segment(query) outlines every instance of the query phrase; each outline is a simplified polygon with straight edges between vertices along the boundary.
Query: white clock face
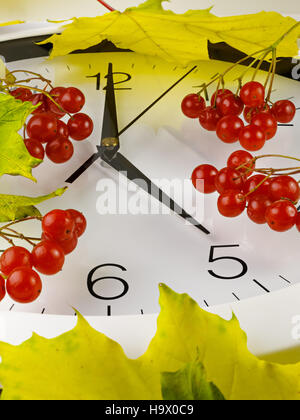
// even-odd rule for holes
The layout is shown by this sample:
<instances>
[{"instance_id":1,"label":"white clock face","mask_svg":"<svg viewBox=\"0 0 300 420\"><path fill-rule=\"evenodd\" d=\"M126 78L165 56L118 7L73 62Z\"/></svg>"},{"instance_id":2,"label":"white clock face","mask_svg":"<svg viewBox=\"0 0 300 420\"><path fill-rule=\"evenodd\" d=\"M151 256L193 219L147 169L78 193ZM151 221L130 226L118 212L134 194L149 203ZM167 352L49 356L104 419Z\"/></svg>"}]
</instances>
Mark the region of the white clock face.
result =
<instances>
[{"instance_id":1,"label":"white clock face","mask_svg":"<svg viewBox=\"0 0 300 420\"><path fill-rule=\"evenodd\" d=\"M192 188L190 178L195 167L203 163L211 163L220 169L225 167L229 155L241 147L221 143L214 133L204 132L197 120L188 120L181 114L180 103L185 95L194 91L196 86L220 70L227 68L227 63L200 63L200 64L180 83L120 137L121 153L146 175L157 183L163 180L175 181L177 189L169 191L167 181L162 188L190 213L196 202L197 214L191 214L211 232L207 235L175 214L149 214L148 207L158 208L155 199L150 199L146 193L139 191L123 177L99 159L70 186L63 197L48 202L38 207L44 213L55 208L76 208L84 213L88 221L88 228L76 251L67 257L63 271L54 277L43 277L43 293L36 302L26 305L16 304L7 297L0 303L0 310L52 314L73 314L75 308L85 315L134 315L158 312L158 284L163 282L178 292L188 293L203 307L236 301L275 291L299 282L299 233L295 230L282 234L275 233L267 227L253 224L245 215L236 219L225 219L217 211L217 195L203 197ZM139 57L131 52L76 54L50 61L43 58L34 58L8 63L8 68L30 70L46 75L57 86L76 86L84 91L87 101L85 111L93 118L95 125L94 133L88 141L75 144L75 157L66 165L55 165L47 160L33 172L39 183L35 184L28 180L6 176L1 179L1 192L34 196L46 194L66 185L65 180L95 152L100 142L105 95L106 76L109 63L113 64L119 127L124 127L173 84L189 71L193 66L184 69L149 58ZM300 116L296 115L293 127L280 127L276 139L269 142L262 153L282 154L299 157ZM296 82L278 76L274 99L293 97L297 106L300 102ZM35 223L25 225L30 234L40 234L39 227ZM185 196L179 192L184 185ZM279 165L273 158L271 165Z\"/></svg>"}]
</instances>

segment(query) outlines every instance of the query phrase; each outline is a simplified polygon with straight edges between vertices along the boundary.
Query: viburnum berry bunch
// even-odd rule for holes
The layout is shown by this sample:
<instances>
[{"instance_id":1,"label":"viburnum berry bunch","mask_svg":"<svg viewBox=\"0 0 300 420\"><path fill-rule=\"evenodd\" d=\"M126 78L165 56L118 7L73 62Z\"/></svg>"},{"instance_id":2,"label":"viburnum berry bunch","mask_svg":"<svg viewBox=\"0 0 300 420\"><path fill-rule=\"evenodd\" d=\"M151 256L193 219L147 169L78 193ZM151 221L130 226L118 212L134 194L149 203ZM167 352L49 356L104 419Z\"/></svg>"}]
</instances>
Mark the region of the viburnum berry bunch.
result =
<instances>
[{"instance_id":1,"label":"viburnum berry bunch","mask_svg":"<svg viewBox=\"0 0 300 420\"><path fill-rule=\"evenodd\" d=\"M51 81L36 73L29 71L25 71L29 78L17 81L15 74L24 71L18 70L9 73L5 80L1 80L1 90L13 96L18 100L23 102L27 101L39 107L32 114L24 127L24 142L27 149L30 154L37 159L44 160L45 154L54 164L61 164L65 163L71 159L74 153L74 146L71 140L80 141L87 139L93 133L94 125L92 119L86 114L81 112L84 106L86 101L84 93L75 87L53 87ZM37 80L46 83L45 89L32 88L26 84Z\"/></svg>"},{"instance_id":2,"label":"viburnum berry bunch","mask_svg":"<svg viewBox=\"0 0 300 420\"><path fill-rule=\"evenodd\" d=\"M239 216L247 210L247 214L250 220L258 224L268 224L271 229L277 232L285 232L296 226L300 233L300 213L297 208L298 203L300 199L300 190L299 183L293 176L300 173L300 167L284 168L280 169L268 168L257 169L257 161L264 158L270 158L274 157L278 158L291 159L300 162L300 159L287 156L275 155L264 155L255 157L245 150L239 150L231 154L227 162L227 166L219 171L212 165L201 165L195 169L192 175L192 181L196 189L204 194L219 193L218 204L218 210L222 216L231 218Z\"/></svg>"},{"instance_id":3,"label":"viburnum berry bunch","mask_svg":"<svg viewBox=\"0 0 300 420\"><path fill-rule=\"evenodd\" d=\"M277 57L277 47L286 36L299 25L299 23L292 28L273 45L265 49L258 51L251 56L245 57L230 67L222 74L218 74L212 78L211 82L201 85L202 89L196 94L189 94L183 100L181 106L184 115L193 119L199 119L200 125L206 130L216 132L219 139L225 143L234 143L239 142L244 149L251 152L261 150L266 142L274 138L278 129L278 124L287 124L292 122L296 113L296 108L293 102L285 99L272 103L271 98L276 73ZM238 79L238 88L236 92L226 89L225 76L238 65L243 63L250 59L250 64ZM260 68L271 53L272 58L266 78L265 85L255 80ZM216 89L212 96L209 105L205 102L209 100L208 88L217 82ZM255 71L251 80L244 84L245 76L251 69Z\"/></svg>"},{"instance_id":4,"label":"viburnum berry bunch","mask_svg":"<svg viewBox=\"0 0 300 420\"><path fill-rule=\"evenodd\" d=\"M0 275L0 302L5 297L6 293L15 301L19 303L30 303L36 300L40 295L42 291L42 282L40 274L51 276L56 274L62 270L65 262L65 257L76 249L78 243L78 239L84 234L87 226L87 222L83 214L76 210L72 209L66 211L57 209L50 212L43 217L31 217L13 222L7 224L0 229L0 237L9 243L10 247L3 252L0 258L0 268L2 275ZM42 234L41 238L27 237L15 230L15 225L30 220L37 220L42 222ZM14 242L16 239L24 241L33 248L30 252L26 247L16 246Z\"/></svg>"}]
</instances>

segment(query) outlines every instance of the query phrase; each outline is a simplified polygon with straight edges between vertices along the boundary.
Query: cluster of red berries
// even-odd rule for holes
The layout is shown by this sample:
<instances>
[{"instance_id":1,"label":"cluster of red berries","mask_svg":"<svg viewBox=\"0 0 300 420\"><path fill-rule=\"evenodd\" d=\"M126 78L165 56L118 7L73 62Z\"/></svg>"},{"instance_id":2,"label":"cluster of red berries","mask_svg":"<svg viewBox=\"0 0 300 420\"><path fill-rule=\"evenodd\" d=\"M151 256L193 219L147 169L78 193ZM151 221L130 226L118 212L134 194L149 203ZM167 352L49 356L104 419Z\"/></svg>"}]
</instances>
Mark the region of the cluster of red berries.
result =
<instances>
[{"instance_id":1,"label":"cluster of red berries","mask_svg":"<svg viewBox=\"0 0 300 420\"><path fill-rule=\"evenodd\" d=\"M2 274L0 277L0 302L5 296L7 291L8 295L15 301L19 303L30 303L36 300L40 296L42 289L42 282L39 273L49 276L57 274L63 267L65 260L65 256L74 251L78 243L78 239L82 236L86 229L87 223L84 215L76 210L53 210L42 218L42 228L43 232L41 242L36 245L30 253L25 247L15 246L11 247L4 252L0 259L0 267Z\"/></svg>"},{"instance_id":2,"label":"cluster of red berries","mask_svg":"<svg viewBox=\"0 0 300 420\"><path fill-rule=\"evenodd\" d=\"M257 151L263 148L267 140L271 139L276 135L278 127L278 123L288 124L295 118L296 109L295 105L289 100L281 100L272 105L266 98L266 94L264 86L260 82L252 81L244 85L241 89L239 95L235 95L232 91L225 89L217 90L212 97L210 106L206 106L205 100L202 96L195 94L191 94L185 97L182 102L182 111L187 117L195 119L198 118L202 127L209 131L216 131L218 138L226 143L234 143L239 141L242 147L249 151ZM242 113L247 124L240 118Z\"/></svg>"},{"instance_id":3,"label":"cluster of red berries","mask_svg":"<svg viewBox=\"0 0 300 420\"><path fill-rule=\"evenodd\" d=\"M223 216L232 218L239 216L247 209L248 216L254 223L261 224L267 223L272 230L279 232L285 232L296 226L300 232L300 214L297 210L296 206L300 199L300 190L299 183L292 177L287 175L273 176L267 176L263 174L252 175L256 168L255 159L249 152L242 150L238 150L230 156L227 163L227 167L219 171L214 166L208 165L202 165L196 168L192 175L192 181L196 189L201 192L207 194L213 193L217 191L220 195L218 201L218 210Z\"/></svg>"},{"instance_id":4,"label":"cluster of red berries","mask_svg":"<svg viewBox=\"0 0 300 420\"><path fill-rule=\"evenodd\" d=\"M30 89L20 87L10 92L15 98L24 102L29 101L36 105L41 104L33 113L33 115L28 122L26 130L28 138L24 139L25 144L28 151L32 156L38 159L43 160L46 154L51 161L57 164L61 164L70 160L74 153L74 146L70 139L77 141L81 141L86 139L92 134L94 127L92 119L87 115L80 112L85 104L85 95L78 89L74 87L57 87L52 89L48 93L55 102L43 93L38 93L34 94ZM66 124L61 119L68 114L69 118Z\"/></svg>"}]
</instances>

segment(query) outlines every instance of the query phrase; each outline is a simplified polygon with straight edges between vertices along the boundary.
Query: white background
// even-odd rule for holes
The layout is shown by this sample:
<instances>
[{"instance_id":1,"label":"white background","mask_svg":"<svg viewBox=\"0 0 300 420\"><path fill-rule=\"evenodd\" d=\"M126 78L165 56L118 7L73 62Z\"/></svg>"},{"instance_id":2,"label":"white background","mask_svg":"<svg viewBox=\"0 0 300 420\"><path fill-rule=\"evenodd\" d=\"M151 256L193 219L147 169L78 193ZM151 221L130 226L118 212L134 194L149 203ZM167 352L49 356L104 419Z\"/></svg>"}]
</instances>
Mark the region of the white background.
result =
<instances>
[{"instance_id":1,"label":"white background","mask_svg":"<svg viewBox=\"0 0 300 420\"><path fill-rule=\"evenodd\" d=\"M0 0L0 22L3 22L16 19L31 20L55 19L70 18L76 16L93 16L103 14L105 10L96 0L9 0ZM220 15L228 15L258 12L262 10L272 10L288 14L300 15L300 4L299 0L254 0L250 1L232 0L171 0L170 4L165 3L165 7L169 7L178 12L182 12L188 9L197 9L210 7L214 5L214 13ZM135 6L141 3L143 0L108 0L113 8L121 10L129 6Z\"/></svg>"}]
</instances>

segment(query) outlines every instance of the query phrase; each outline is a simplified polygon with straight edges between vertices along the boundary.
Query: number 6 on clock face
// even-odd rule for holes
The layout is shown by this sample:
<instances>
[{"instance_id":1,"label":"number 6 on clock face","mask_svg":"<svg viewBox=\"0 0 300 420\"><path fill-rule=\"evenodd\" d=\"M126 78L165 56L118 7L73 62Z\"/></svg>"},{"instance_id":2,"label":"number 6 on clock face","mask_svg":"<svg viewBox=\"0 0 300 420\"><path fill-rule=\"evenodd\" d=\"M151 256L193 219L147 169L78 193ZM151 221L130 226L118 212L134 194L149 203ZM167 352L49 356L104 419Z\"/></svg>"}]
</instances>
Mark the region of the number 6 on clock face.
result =
<instances>
[{"instance_id":1,"label":"number 6 on clock face","mask_svg":"<svg viewBox=\"0 0 300 420\"><path fill-rule=\"evenodd\" d=\"M36 302L25 306L15 304L7 298L0 303L0 310L22 311L49 314L74 314L73 307L85 315L126 315L158 312L158 284L164 282L178 292L187 292L204 307L245 299L277 290L299 281L298 269L299 261L298 232L292 231L280 236L264 227L252 224L244 216L233 220L225 219L217 213L215 195L203 197L193 189L190 177L195 167L203 163L211 163L220 169L225 166L229 155L240 147L220 143L213 134L202 131L197 120L187 120L181 113L180 105L183 97L217 72L223 72L229 64L218 62L204 62L184 69L152 58L145 58L129 52L84 52L48 61L41 46L28 50L28 56L24 59L24 42L30 42L23 39L14 41L10 46L12 53L7 65L10 70L20 69L37 71L53 81L55 86L77 86L86 94L86 112L94 119L95 131L88 141L76 144L76 155L68 164L56 166L47 160L34 172L39 184L33 185L26 179L5 178L2 187L4 193L14 190L16 194L32 196L46 194L65 185L65 181L92 157L92 164L70 185L63 197L43 204L39 209L44 213L53 208L74 208L83 211L88 221L88 228L77 249L68 259L63 272L45 282L44 292ZM120 153L167 195L210 232L206 234L151 197L141 188L101 160L97 153L100 142L110 62L113 70L113 79L120 134ZM294 127L280 127L277 139L266 146L266 153L280 153L285 147L285 154L299 156L300 119L297 115ZM279 77L277 81L280 96L289 97L297 95L294 81ZM8 44L1 42L0 55L4 55ZM28 225L32 236L36 227ZM300 95L294 99L300 105Z\"/></svg>"}]
</instances>

